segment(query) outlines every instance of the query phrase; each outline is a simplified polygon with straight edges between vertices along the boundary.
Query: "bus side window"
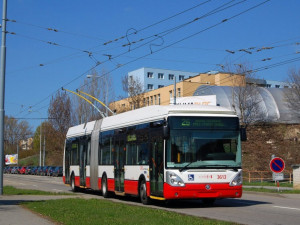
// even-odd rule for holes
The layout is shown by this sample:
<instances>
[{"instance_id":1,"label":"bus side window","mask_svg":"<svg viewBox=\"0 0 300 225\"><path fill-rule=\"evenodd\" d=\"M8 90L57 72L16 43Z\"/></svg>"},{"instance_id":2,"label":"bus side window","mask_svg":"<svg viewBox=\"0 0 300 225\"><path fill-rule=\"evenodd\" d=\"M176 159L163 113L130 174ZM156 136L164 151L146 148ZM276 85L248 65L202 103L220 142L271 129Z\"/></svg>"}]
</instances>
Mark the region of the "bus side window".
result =
<instances>
[{"instance_id":1,"label":"bus side window","mask_svg":"<svg viewBox=\"0 0 300 225\"><path fill-rule=\"evenodd\" d=\"M145 165L149 164L149 151L148 144L146 143L141 144L137 145L137 150L138 160L138 164L141 165Z\"/></svg>"},{"instance_id":2,"label":"bus side window","mask_svg":"<svg viewBox=\"0 0 300 225\"><path fill-rule=\"evenodd\" d=\"M126 164L129 165L136 165L137 163L137 147L136 143L128 143L126 147Z\"/></svg>"}]
</instances>

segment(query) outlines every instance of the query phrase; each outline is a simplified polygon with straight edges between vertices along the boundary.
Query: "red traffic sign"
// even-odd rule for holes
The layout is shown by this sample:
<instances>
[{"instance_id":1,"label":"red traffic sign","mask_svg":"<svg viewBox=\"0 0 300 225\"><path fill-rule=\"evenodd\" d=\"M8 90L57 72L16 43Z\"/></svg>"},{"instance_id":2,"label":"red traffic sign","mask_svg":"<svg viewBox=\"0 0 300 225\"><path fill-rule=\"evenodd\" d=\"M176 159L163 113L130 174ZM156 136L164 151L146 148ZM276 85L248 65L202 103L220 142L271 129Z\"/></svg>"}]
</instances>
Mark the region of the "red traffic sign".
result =
<instances>
[{"instance_id":1,"label":"red traffic sign","mask_svg":"<svg viewBox=\"0 0 300 225\"><path fill-rule=\"evenodd\" d=\"M273 158L270 162L270 168L272 172L276 173L280 173L284 170L285 166L285 164L284 160L278 157Z\"/></svg>"}]
</instances>

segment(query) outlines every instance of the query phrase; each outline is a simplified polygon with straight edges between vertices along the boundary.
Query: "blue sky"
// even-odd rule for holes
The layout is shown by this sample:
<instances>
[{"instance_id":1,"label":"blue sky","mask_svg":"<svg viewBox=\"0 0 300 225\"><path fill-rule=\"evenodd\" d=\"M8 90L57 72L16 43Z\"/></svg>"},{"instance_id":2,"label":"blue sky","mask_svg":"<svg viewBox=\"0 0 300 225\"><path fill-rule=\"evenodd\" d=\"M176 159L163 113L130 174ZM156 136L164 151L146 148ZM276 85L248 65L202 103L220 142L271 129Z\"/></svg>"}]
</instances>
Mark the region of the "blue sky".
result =
<instances>
[{"instance_id":1,"label":"blue sky","mask_svg":"<svg viewBox=\"0 0 300 225\"><path fill-rule=\"evenodd\" d=\"M229 63L233 64L246 63L253 69L265 67L269 69L257 71L256 76L260 78L283 81L287 79L287 71L292 68L299 68L299 61L270 68L268 66L288 60L300 58L300 54L295 53L300 50L300 18L300 1L296 0L283 1L279 0L273 0L242 14L246 10L265 1L262 0L234 1L229 0L225 1L218 0L202 1L191 0L187 1L171 0L173 1L119 0L108 1L90 0L83 1L75 0L45 0L41 1L33 0L8 0L7 18L16 22L7 21L7 31L16 33L7 35L6 97L5 102L6 115L13 116L17 118L32 117L46 117L51 95L62 87L72 90L79 88L91 68L95 66L96 60L102 63L95 68L100 73L104 70L109 72L113 78L113 89L116 96L123 95L121 83L121 78L130 71L143 67L150 67L197 72L205 72L213 70L220 70L219 64ZM235 4L236 5L196 21L175 31L155 40L155 35L174 27L184 24L202 16L226 3L225 7ZM137 34L127 36L131 43L149 37L153 42L144 45L145 40L132 45L131 49L121 46L128 43L126 35L138 30ZM163 22L144 30L141 29L193 7L195 8ZM237 50L253 47L252 54ZM28 106L33 106L33 111L39 111L39 113L28 114ZM39 120L27 120L34 127L39 124ZM271 49L256 51L264 47L274 47ZM233 18L223 23L219 22L232 17ZM104 55L112 55L111 61ZM55 29L59 32L50 31L46 28ZM92 58L88 55L85 51L92 53ZM234 55L225 50L235 51ZM104 45L108 40L113 42Z\"/></svg>"}]
</instances>

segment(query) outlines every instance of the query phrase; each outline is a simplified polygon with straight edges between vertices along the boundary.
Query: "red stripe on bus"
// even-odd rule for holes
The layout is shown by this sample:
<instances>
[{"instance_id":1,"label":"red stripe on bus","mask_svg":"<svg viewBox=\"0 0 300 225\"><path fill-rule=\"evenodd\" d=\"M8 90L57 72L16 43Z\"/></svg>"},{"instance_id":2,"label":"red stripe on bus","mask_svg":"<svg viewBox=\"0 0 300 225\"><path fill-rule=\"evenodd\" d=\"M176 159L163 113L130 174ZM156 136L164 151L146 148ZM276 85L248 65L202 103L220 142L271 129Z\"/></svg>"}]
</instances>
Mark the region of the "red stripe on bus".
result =
<instances>
[{"instance_id":1,"label":"red stripe on bus","mask_svg":"<svg viewBox=\"0 0 300 225\"><path fill-rule=\"evenodd\" d=\"M86 188L90 188L91 187L90 182L90 177L86 177Z\"/></svg>"},{"instance_id":2,"label":"red stripe on bus","mask_svg":"<svg viewBox=\"0 0 300 225\"><path fill-rule=\"evenodd\" d=\"M235 186L233 187L228 184L210 184L209 183L210 187L207 191L208 186L205 186L208 184L188 184L187 183L185 187L174 187L166 183L164 183L164 198L169 199L185 199L206 198L240 198L242 195L242 185L240 186Z\"/></svg>"},{"instance_id":3,"label":"red stripe on bus","mask_svg":"<svg viewBox=\"0 0 300 225\"><path fill-rule=\"evenodd\" d=\"M113 179L107 179L108 191L115 191L115 180Z\"/></svg>"},{"instance_id":4,"label":"red stripe on bus","mask_svg":"<svg viewBox=\"0 0 300 225\"><path fill-rule=\"evenodd\" d=\"M130 180L125 180L124 183L124 190L126 194L138 195L138 181Z\"/></svg>"},{"instance_id":5,"label":"red stripe on bus","mask_svg":"<svg viewBox=\"0 0 300 225\"><path fill-rule=\"evenodd\" d=\"M66 180L64 175L62 178L63 179L63 183L66 184Z\"/></svg>"},{"instance_id":6,"label":"red stripe on bus","mask_svg":"<svg viewBox=\"0 0 300 225\"><path fill-rule=\"evenodd\" d=\"M80 177L79 176L75 176L75 186L78 186L79 188L80 184Z\"/></svg>"}]
</instances>

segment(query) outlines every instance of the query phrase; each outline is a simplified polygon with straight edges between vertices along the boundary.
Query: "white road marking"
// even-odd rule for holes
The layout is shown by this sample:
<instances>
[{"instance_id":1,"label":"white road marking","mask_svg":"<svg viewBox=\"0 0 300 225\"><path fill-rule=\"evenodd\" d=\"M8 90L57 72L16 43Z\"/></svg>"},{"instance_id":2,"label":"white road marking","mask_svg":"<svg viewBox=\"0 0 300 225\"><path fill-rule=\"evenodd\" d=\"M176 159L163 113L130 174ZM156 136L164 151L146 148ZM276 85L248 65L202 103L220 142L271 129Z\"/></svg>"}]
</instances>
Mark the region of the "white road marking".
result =
<instances>
[{"instance_id":1,"label":"white road marking","mask_svg":"<svg viewBox=\"0 0 300 225\"><path fill-rule=\"evenodd\" d=\"M63 190L55 189L51 189L54 191L59 192L63 192Z\"/></svg>"},{"instance_id":2,"label":"white road marking","mask_svg":"<svg viewBox=\"0 0 300 225\"><path fill-rule=\"evenodd\" d=\"M278 206L274 206L272 207L278 208L287 209L296 210L300 210L300 208L296 208L286 207Z\"/></svg>"}]
</instances>

